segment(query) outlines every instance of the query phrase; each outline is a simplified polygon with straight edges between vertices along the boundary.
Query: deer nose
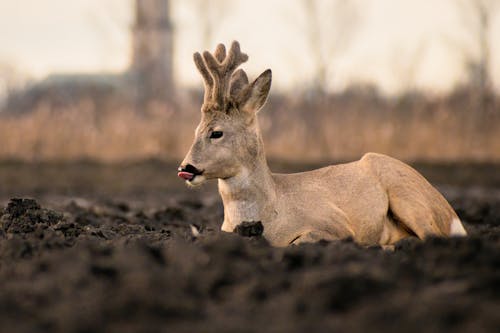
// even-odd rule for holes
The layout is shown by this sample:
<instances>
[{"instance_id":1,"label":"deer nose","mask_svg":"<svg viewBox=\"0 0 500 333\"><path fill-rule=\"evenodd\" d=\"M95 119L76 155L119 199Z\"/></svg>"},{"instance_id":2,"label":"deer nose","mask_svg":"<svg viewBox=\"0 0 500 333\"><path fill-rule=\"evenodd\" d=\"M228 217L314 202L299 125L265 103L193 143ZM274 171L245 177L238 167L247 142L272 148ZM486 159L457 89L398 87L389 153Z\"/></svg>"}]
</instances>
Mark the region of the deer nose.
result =
<instances>
[{"instance_id":1,"label":"deer nose","mask_svg":"<svg viewBox=\"0 0 500 333\"><path fill-rule=\"evenodd\" d=\"M178 175L179 177L189 181L193 180L197 175L201 175L203 171L201 171L194 166L190 164L188 164L184 166L181 165L178 169Z\"/></svg>"},{"instance_id":2,"label":"deer nose","mask_svg":"<svg viewBox=\"0 0 500 333\"><path fill-rule=\"evenodd\" d=\"M178 171L183 171L191 173L197 175L201 174L202 172L194 166L190 164L187 164L187 165L179 167Z\"/></svg>"}]
</instances>

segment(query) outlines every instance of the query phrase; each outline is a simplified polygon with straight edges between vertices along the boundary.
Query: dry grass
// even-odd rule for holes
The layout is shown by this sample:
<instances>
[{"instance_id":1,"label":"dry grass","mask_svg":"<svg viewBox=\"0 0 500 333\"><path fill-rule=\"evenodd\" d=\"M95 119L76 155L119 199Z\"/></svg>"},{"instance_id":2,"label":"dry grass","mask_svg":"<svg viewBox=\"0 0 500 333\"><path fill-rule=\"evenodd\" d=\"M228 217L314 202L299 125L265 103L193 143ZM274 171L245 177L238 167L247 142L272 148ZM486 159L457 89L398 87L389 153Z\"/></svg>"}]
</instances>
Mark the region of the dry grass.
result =
<instances>
[{"instance_id":1,"label":"dry grass","mask_svg":"<svg viewBox=\"0 0 500 333\"><path fill-rule=\"evenodd\" d=\"M459 96L431 99L419 97L415 98L401 98L393 101L362 95L352 97L344 94L327 98L320 102L307 102L303 99L289 100L274 98L260 116L268 155L274 158L297 161L344 160L354 159L369 151L384 153L409 161L481 161L500 162L500 111L494 107L485 114L474 110L475 101L469 97ZM87 97L68 105L55 106L48 103L38 103L33 111L20 116L1 116L0 121L0 159L18 159L30 161L49 160L75 160L88 159L109 162L155 158L162 159L180 159L189 147L198 118L199 106L190 97L179 103L182 107L174 107L154 102L139 112L131 106L112 97L104 103Z\"/></svg>"},{"instance_id":2,"label":"dry grass","mask_svg":"<svg viewBox=\"0 0 500 333\"><path fill-rule=\"evenodd\" d=\"M433 99L411 98L403 98L391 101L360 96L354 99L336 96L319 103L307 103L300 101L277 106L271 115L262 114L268 154L278 158L301 160L350 160L358 158L364 153L371 151L388 154L409 161L461 161L496 162L500 161L500 113L499 107L493 107L487 112L483 113L475 109L475 101L469 98L453 96Z\"/></svg>"},{"instance_id":3,"label":"dry grass","mask_svg":"<svg viewBox=\"0 0 500 333\"><path fill-rule=\"evenodd\" d=\"M88 159L109 162L155 158L163 159L180 155L187 146L181 142L186 142L191 139L192 131L188 133L178 130L180 123L187 123L185 117L177 117L173 109L163 104L151 104L144 113L139 113L129 106L123 105L117 105L107 110L97 110L92 100L81 100L70 108L59 109L41 104L33 112L20 116L2 117L0 124L0 159L18 159L30 161L51 160L75 160Z\"/></svg>"}]
</instances>

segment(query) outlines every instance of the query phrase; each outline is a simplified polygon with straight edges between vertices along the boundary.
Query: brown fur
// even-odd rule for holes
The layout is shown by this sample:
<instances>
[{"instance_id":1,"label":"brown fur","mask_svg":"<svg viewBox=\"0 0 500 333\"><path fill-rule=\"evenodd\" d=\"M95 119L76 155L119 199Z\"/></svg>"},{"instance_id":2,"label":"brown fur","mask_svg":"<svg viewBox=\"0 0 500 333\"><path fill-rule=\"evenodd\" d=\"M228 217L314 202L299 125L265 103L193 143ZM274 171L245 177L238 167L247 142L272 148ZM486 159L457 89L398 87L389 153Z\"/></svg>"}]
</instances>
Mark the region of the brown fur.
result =
<instances>
[{"instance_id":1,"label":"brown fur","mask_svg":"<svg viewBox=\"0 0 500 333\"><path fill-rule=\"evenodd\" d=\"M243 70L233 71L248 58L240 52L238 42L234 42L227 56L223 46L219 45L213 55L205 51L202 57L196 52L194 60L205 81L206 92L201 120L195 134L195 140L182 165L191 164L204 173L187 182L192 185L197 185L209 179L218 179L220 193L224 206L224 219L222 230L232 232L242 221L261 221L264 227L264 236L271 244L278 246L351 237L361 244L370 245L390 245L405 237L416 236L422 239L430 235L445 236L466 234L457 216L443 196L416 171L404 163L384 155L369 153L357 161L294 174L272 174L266 163L263 143L256 115L265 103L271 86L271 71L267 70L250 84ZM223 137L215 139L209 137L213 131L223 131Z\"/></svg>"}]
</instances>

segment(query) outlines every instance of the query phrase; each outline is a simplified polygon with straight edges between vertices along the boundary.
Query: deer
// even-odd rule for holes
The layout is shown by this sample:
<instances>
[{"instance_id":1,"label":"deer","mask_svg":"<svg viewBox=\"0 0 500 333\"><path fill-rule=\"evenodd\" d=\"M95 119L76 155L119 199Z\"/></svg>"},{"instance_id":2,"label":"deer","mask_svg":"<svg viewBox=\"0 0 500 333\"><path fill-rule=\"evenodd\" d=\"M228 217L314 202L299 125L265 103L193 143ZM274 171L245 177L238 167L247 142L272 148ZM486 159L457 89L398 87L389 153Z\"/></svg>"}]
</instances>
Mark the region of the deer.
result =
<instances>
[{"instance_id":1,"label":"deer","mask_svg":"<svg viewBox=\"0 0 500 333\"><path fill-rule=\"evenodd\" d=\"M337 164L310 171L288 174L272 173L267 164L262 136L257 117L258 113L266 103L271 87L272 73L268 68L250 83L244 70L238 67L248 60L248 55L242 53L238 41L233 41L228 52L223 44L219 44L213 53L207 52L193 54L194 62L203 79L205 89L200 122L196 128L194 141L178 169L178 175L190 186L195 187L216 178L224 209L224 219L220 230L233 233L242 222L257 221L262 222L263 230L262 236L273 246L280 247L296 244L339 240L350 238L360 245L390 247L403 238L414 237L423 240L428 237L467 236L465 228L450 204L423 176L410 166L394 158L378 153L367 153L359 160L342 164Z\"/></svg>"}]
</instances>

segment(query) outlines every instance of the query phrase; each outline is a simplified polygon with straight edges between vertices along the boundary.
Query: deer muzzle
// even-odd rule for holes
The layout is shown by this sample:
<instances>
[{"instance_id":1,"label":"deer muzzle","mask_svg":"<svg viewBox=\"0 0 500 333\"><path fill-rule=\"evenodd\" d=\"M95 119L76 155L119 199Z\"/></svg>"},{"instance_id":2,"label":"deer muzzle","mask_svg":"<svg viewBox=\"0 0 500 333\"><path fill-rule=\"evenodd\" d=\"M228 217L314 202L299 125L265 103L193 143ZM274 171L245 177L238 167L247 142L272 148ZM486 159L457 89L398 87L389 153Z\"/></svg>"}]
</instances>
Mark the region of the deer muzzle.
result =
<instances>
[{"instance_id":1,"label":"deer muzzle","mask_svg":"<svg viewBox=\"0 0 500 333\"><path fill-rule=\"evenodd\" d=\"M178 169L178 176L183 179L187 181L191 181L197 176L202 174L203 172L194 166L190 164L188 164L184 166L180 166Z\"/></svg>"}]
</instances>

